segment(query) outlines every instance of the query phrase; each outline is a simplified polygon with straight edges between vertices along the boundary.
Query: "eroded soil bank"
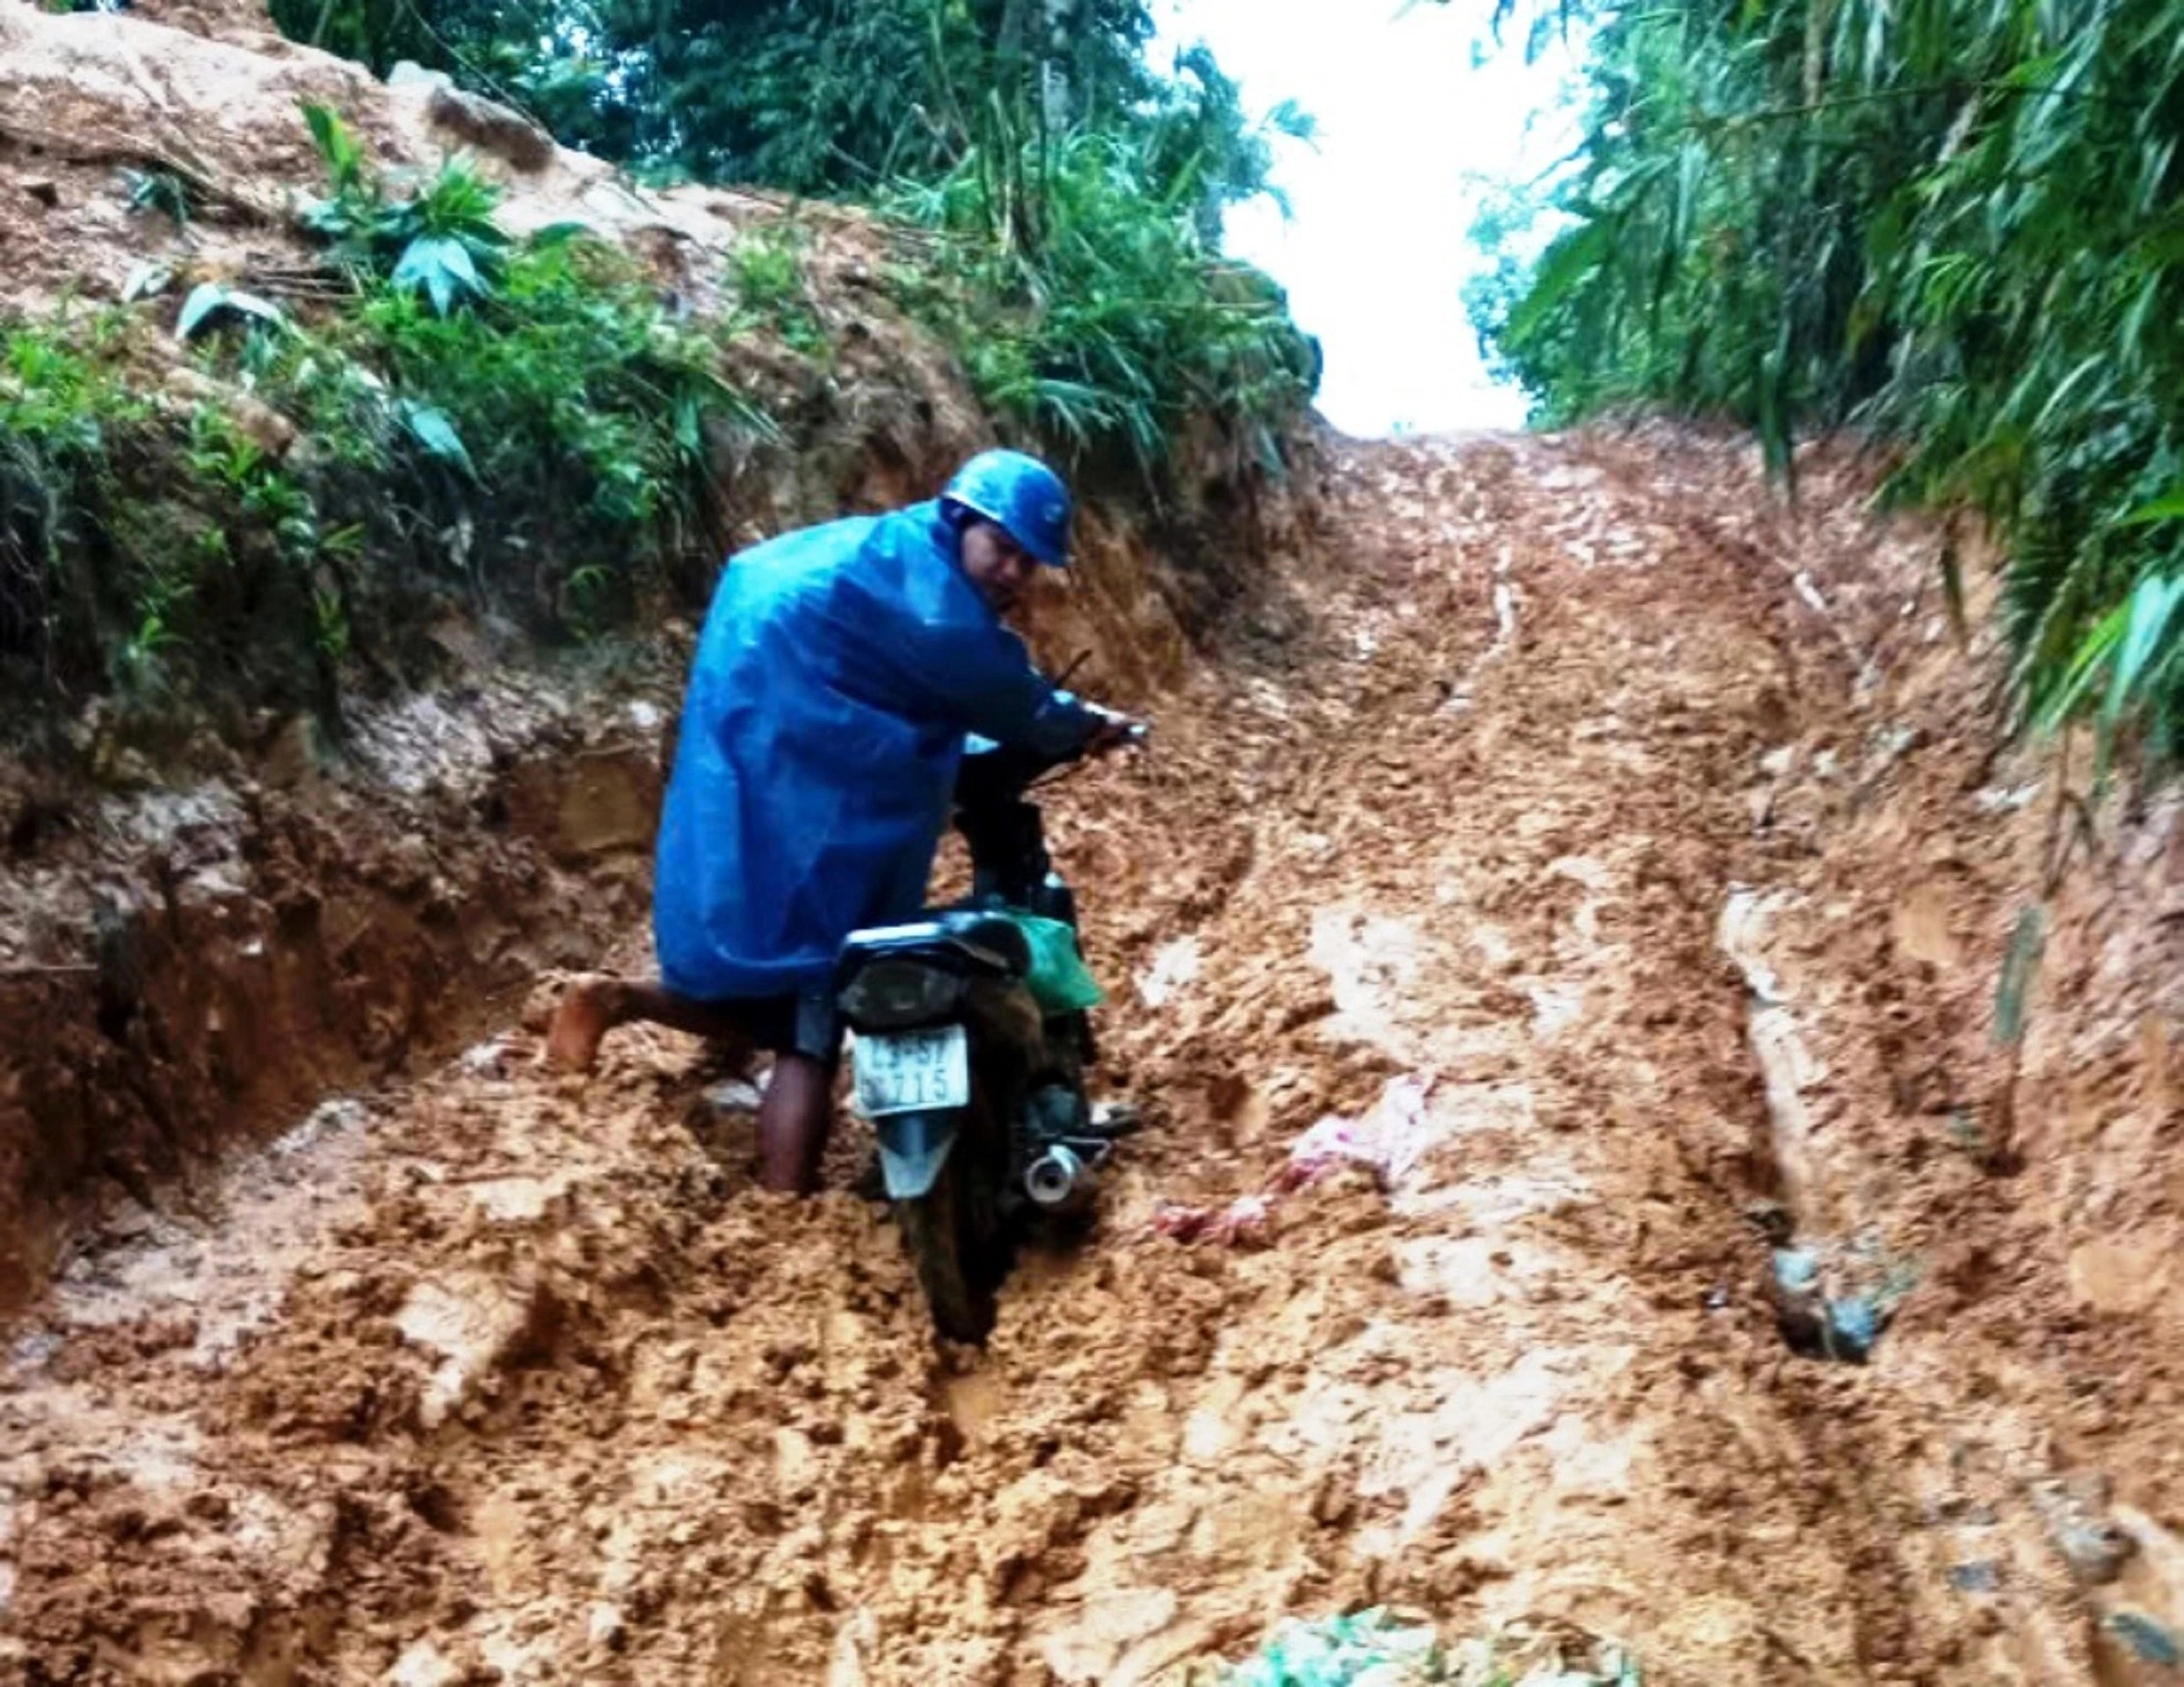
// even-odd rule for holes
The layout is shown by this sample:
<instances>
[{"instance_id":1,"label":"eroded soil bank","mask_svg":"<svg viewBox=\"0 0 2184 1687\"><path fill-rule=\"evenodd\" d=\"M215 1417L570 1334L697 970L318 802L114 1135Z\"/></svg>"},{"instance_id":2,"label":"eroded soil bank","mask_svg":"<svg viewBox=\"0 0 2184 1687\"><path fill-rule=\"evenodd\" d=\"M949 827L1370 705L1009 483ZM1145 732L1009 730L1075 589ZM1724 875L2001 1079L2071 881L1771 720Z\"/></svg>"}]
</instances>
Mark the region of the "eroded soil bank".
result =
<instances>
[{"instance_id":1,"label":"eroded soil bank","mask_svg":"<svg viewBox=\"0 0 2184 1687\"><path fill-rule=\"evenodd\" d=\"M1146 1110L1086 1249L1023 1262L987 1351L937 1351L886 1217L846 1191L862 1146L846 1132L824 1198L791 1205L754 1190L745 1098L681 1039L625 1032L589 1086L545 1078L515 1023L432 1075L324 1105L197 1206L119 1225L22 1321L0 1391L0 1654L26 1680L1120 1683L1180 1677L1191 1660L1247 1651L1277 1617L1392 1600L1460 1633L1533 1615L1616 1636L1665 1683L2158 1681L2144 1654L2184 1618L2173 1300L2175 938L2166 815L2109 823L2122 872L2064 889L2020 1055L1990 1052L1994 972L2049 836L2038 765L1997 759L1978 705L1985 670L1951 648L1921 535L1873 528L1847 470L1811 462L1800 512L1781 510L1743 450L1665 434L1347 447L1335 463L1330 561L1288 575L1310 615L1266 627L1164 699L1157 751L1061 787L1049 810L1107 980L1108 1086ZM1804 1249L1828 1295L1894 1316L1864 1366L1792 1350L1814 1308L1779 1292L1773 1243ZM1292 1152L1328 1116L1352 1119L1346 1156Z\"/></svg>"},{"instance_id":2,"label":"eroded soil bank","mask_svg":"<svg viewBox=\"0 0 2184 1687\"><path fill-rule=\"evenodd\" d=\"M95 786L78 775L0 769L0 810L11 822L0 858L0 1314L11 1313L37 1285L73 1224L101 1206L141 1204L224 1148L265 1139L332 1090L439 1056L518 1004L543 966L580 962L642 912L670 682L664 668L600 687L577 676L511 677L369 713L339 749L308 719L293 718L255 752L225 753L221 770L163 790L145 770Z\"/></svg>"}]
</instances>

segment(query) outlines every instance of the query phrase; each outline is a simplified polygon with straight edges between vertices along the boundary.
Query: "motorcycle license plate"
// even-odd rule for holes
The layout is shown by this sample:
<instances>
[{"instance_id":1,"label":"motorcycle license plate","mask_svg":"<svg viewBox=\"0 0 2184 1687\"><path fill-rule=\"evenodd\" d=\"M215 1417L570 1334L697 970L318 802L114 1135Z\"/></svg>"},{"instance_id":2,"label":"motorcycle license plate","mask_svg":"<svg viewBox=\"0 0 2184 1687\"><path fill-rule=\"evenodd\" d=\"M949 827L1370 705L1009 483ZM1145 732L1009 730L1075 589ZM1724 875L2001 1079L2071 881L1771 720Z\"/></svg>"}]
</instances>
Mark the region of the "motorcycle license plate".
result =
<instances>
[{"instance_id":1,"label":"motorcycle license plate","mask_svg":"<svg viewBox=\"0 0 2184 1687\"><path fill-rule=\"evenodd\" d=\"M929 1030L858 1036L852 1049L857 1109L868 1119L910 1111L959 1108L969 1104L969 1078L967 1035L962 1025L950 1025Z\"/></svg>"}]
</instances>

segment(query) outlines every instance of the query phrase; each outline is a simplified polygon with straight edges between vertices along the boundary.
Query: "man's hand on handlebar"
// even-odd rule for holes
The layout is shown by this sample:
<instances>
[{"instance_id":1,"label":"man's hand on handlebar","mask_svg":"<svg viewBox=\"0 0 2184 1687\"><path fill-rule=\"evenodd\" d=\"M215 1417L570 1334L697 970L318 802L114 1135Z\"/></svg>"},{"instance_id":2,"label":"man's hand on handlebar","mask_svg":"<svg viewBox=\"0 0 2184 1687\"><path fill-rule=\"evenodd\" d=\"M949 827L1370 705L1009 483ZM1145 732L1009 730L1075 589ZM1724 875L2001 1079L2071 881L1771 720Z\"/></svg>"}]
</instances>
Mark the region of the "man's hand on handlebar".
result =
<instances>
[{"instance_id":1,"label":"man's hand on handlebar","mask_svg":"<svg viewBox=\"0 0 2184 1687\"><path fill-rule=\"evenodd\" d=\"M1089 757L1103 756L1119 749L1143 743L1150 732L1147 725L1130 717L1094 705L1086 705L1097 718L1098 724L1085 746L1085 754Z\"/></svg>"}]
</instances>

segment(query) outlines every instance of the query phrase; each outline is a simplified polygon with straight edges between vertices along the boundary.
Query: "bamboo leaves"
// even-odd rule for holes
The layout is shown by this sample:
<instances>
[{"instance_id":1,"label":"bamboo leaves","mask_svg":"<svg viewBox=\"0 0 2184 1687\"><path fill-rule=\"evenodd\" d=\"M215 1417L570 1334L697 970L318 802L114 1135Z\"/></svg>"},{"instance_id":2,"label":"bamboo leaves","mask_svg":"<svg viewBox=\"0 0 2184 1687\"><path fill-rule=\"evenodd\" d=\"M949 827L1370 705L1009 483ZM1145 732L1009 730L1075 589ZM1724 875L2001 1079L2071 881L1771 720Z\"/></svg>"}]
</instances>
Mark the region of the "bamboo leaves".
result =
<instances>
[{"instance_id":1,"label":"bamboo leaves","mask_svg":"<svg viewBox=\"0 0 2184 1687\"><path fill-rule=\"evenodd\" d=\"M1907 446L1890 489L1896 497L1965 505L1990 521L2009 550L2003 602L2016 646L2023 718L2038 725L2091 717L2105 750L2137 728L2157 760L2184 736L2184 614L2170 586L2184 575L2184 0L1783 0L1728 9L1685 0L1604 0L1593 34L1585 142L1556 198L1578 220L1482 326L1498 356L1535 395L1540 419L1558 422L1634 401L1742 417L1785 472L1797 428L1850 424L1887 433Z\"/></svg>"}]
</instances>

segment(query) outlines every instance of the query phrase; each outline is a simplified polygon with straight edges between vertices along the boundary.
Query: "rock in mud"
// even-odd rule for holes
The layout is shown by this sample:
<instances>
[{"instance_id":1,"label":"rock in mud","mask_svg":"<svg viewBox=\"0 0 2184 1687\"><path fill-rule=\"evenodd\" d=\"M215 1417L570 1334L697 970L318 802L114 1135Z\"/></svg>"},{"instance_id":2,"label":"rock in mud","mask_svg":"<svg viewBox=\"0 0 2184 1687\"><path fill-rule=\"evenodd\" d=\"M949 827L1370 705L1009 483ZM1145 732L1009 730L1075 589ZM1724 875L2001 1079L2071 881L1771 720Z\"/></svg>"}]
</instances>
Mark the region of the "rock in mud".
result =
<instances>
[{"instance_id":1,"label":"rock in mud","mask_svg":"<svg viewBox=\"0 0 2184 1687\"><path fill-rule=\"evenodd\" d=\"M625 1639L626 1619L620 1607L609 1603L602 1602L592 1605L588 1620L588 1636L594 1647L619 1651Z\"/></svg>"},{"instance_id":2,"label":"rock in mud","mask_svg":"<svg viewBox=\"0 0 2184 1687\"><path fill-rule=\"evenodd\" d=\"M431 121L523 171L542 170L553 161L555 147L549 134L527 116L510 107L458 88L446 72L427 69L405 59L394 65L386 78L388 89L422 91Z\"/></svg>"},{"instance_id":3,"label":"rock in mud","mask_svg":"<svg viewBox=\"0 0 2184 1687\"><path fill-rule=\"evenodd\" d=\"M467 1672L446 1657L430 1639L422 1639L409 1646L381 1679L390 1687L453 1687L465 1678Z\"/></svg>"},{"instance_id":4,"label":"rock in mud","mask_svg":"<svg viewBox=\"0 0 2184 1687\"><path fill-rule=\"evenodd\" d=\"M2168 1626L2142 1612L2125 1611L2112 1613L2103 1626L2138 1659L2172 1672L2184 1668L2184 1645Z\"/></svg>"},{"instance_id":5,"label":"rock in mud","mask_svg":"<svg viewBox=\"0 0 2184 1687\"><path fill-rule=\"evenodd\" d=\"M541 1285L529 1291L474 1275L421 1282L412 1290L395 1318L395 1325L408 1343L437 1357L438 1360L417 1411L422 1428L432 1430L457 1411L550 1314L550 1296Z\"/></svg>"},{"instance_id":6,"label":"rock in mud","mask_svg":"<svg viewBox=\"0 0 2184 1687\"><path fill-rule=\"evenodd\" d=\"M1826 1292L1821 1256L1817 1249L1806 1247L1778 1247L1773 1251L1770 1284L1781 1335L1792 1350L1804 1355L1862 1365L1869 1357L1887 1321L1886 1311L1876 1298L1861 1294L1831 1295Z\"/></svg>"},{"instance_id":7,"label":"rock in mud","mask_svg":"<svg viewBox=\"0 0 2184 1687\"><path fill-rule=\"evenodd\" d=\"M1825 1309L1825 1344L1831 1356L1861 1363L1868 1358L1880 1333L1883 1318L1873 1302L1865 1296L1845 1296L1829 1300Z\"/></svg>"},{"instance_id":8,"label":"rock in mud","mask_svg":"<svg viewBox=\"0 0 2184 1687\"><path fill-rule=\"evenodd\" d=\"M2136 1540L2108 1517L2109 1490L2106 1478L2095 1472L2032 1482L2028 1494L2053 1546L2081 1583L2097 1585L2115 1581L2137 1548Z\"/></svg>"},{"instance_id":9,"label":"rock in mud","mask_svg":"<svg viewBox=\"0 0 2184 1687\"><path fill-rule=\"evenodd\" d=\"M396 62L389 70L385 79L389 89L413 87L424 88L453 85L452 79L446 72L425 68L414 61L404 59Z\"/></svg>"},{"instance_id":10,"label":"rock in mud","mask_svg":"<svg viewBox=\"0 0 2184 1687\"><path fill-rule=\"evenodd\" d=\"M433 122L483 150L495 154L517 170L530 172L544 170L553 160L556 145L547 131L522 113L483 98L448 85L433 85L428 96L428 112Z\"/></svg>"}]
</instances>

